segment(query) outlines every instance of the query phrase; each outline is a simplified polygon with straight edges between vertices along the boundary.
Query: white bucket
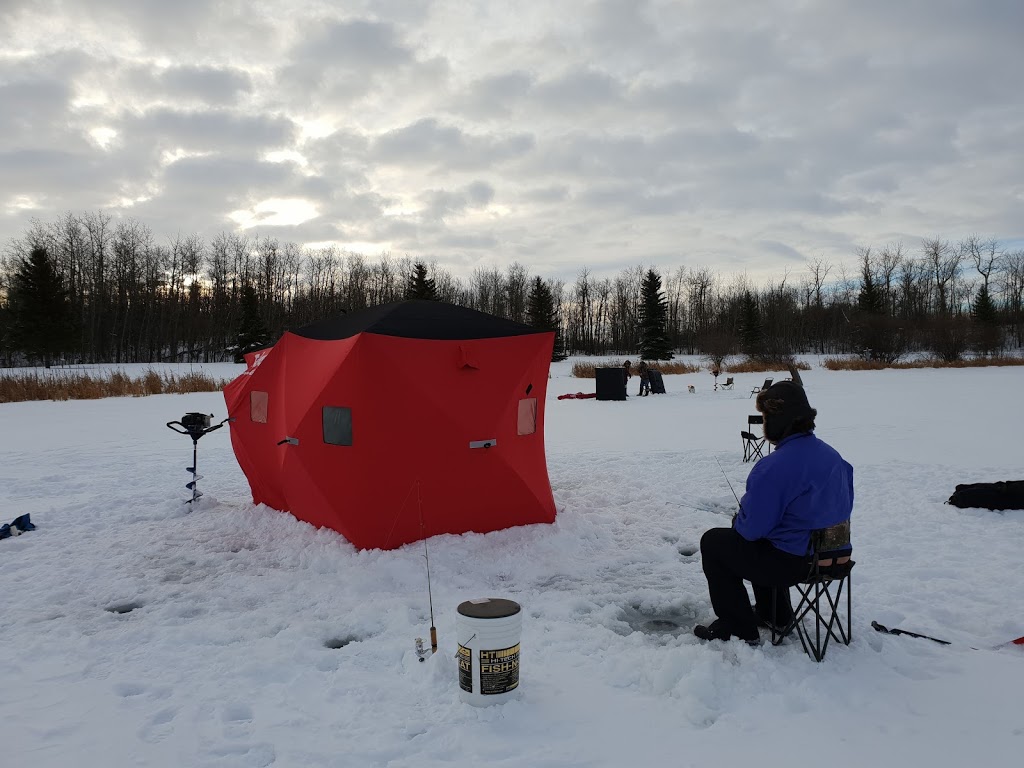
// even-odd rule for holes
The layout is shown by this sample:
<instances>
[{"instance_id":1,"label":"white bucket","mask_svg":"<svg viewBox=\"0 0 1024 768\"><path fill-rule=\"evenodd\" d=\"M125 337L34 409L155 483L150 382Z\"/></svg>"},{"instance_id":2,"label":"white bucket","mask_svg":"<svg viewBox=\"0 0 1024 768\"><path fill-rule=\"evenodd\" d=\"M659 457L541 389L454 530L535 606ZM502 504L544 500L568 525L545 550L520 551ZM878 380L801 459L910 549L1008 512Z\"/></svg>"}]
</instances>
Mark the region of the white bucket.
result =
<instances>
[{"instance_id":1,"label":"white bucket","mask_svg":"<svg viewBox=\"0 0 1024 768\"><path fill-rule=\"evenodd\" d=\"M460 700L476 706L484 706L507 701L519 686L520 641L522 622L522 612L519 604L511 600L496 598L483 598L463 602L458 607L457 624Z\"/></svg>"}]
</instances>

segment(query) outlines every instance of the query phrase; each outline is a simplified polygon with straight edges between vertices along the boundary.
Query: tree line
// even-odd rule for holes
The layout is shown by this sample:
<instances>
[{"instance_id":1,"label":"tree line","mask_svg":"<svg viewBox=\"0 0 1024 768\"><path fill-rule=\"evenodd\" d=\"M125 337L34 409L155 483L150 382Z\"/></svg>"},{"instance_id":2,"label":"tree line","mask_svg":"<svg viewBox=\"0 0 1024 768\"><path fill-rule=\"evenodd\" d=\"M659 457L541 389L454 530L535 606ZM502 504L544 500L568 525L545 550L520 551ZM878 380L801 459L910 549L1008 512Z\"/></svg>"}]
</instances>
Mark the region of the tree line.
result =
<instances>
[{"instance_id":1,"label":"tree line","mask_svg":"<svg viewBox=\"0 0 1024 768\"><path fill-rule=\"evenodd\" d=\"M309 248L267 237L225 231L207 242L195 234L159 239L142 223L94 212L33 221L25 233L7 244L0 259L0 361L5 367L39 363L211 362L234 359L245 349L272 343L284 332L330 316L413 297L437 299L558 331L558 354L638 354L663 359L673 351L718 359L735 354L778 359L795 353L855 354L890 362L914 350L952 361L970 352L991 356L1024 346L1024 250L1006 250L995 240L972 236L958 242L929 237L911 246L898 242L851 253L853 267L815 258L800 274L787 273L756 286L746 275L723 277L708 266L679 265L666 270L638 264L612 277L597 277L585 266L571 282L531 276L527 266L479 267L462 279L437 265L384 253L375 258L331 248Z\"/></svg>"}]
</instances>

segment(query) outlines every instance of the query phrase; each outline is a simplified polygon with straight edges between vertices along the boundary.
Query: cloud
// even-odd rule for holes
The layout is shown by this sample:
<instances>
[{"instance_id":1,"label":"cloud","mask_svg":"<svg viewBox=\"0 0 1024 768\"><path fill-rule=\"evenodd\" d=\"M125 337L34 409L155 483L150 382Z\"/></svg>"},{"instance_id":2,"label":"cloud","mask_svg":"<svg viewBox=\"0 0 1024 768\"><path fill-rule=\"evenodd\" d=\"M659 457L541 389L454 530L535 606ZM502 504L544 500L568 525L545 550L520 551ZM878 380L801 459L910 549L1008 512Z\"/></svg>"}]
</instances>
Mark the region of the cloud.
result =
<instances>
[{"instance_id":1,"label":"cloud","mask_svg":"<svg viewBox=\"0 0 1024 768\"><path fill-rule=\"evenodd\" d=\"M1024 166L1024 105L1018 97L1024 5L1014 0L970 4L954 0L871 0L839 7L823 3L608 0L561 4L450 3L444 0L375 0L238 3L225 0L98 0L88 3L9 0L1 5L0 106L0 242L22 234L31 217L52 218L67 210L104 210L143 218L158 235L237 226L230 214L301 242L357 242L463 268L518 260L536 271L572 278L582 264L604 272L674 254L755 274L793 267L805 253L838 261L854 259L855 248L904 234L1021 238L1019 169Z\"/></svg>"},{"instance_id":2,"label":"cloud","mask_svg":"<svg viewBox=\"0 0 1024 768\"><path fill-rule=\"evenodd\" d=\"M335 69L350 72L378 72L400 68L413 60L412 50L400 42L396 29L390 24L374 20L356 18L347 20L330 20L307 28L307 36L292 50L291 59L309 69L320 71Z\"/></svg>"},{"instance_id":3,"label":"cloud","mask_svg":"<svg viewBox=\"0 0 1024 768\"><path fill-rule=\"evenodd\" d=\"M0 84L0 104L4 105L0 113L0 133L8 146L21 146L32 143L66 122L72 92L67 84L52 80L23 80Z\"/></svg>"},{"instance_id":4,"label":"cloud","mask_svg":"<svg viewBox=\"0 0 1024 768\"><path fill-rule=\"evenodd\" d=\"M162 174L163 181L170 189L188 194L211 194L222 196L225 190L231 190L236 194L248 195L254 192L281 192L294 178L293 169L283 163L255 162L248 157L216 156L186 157L169 164Z\"/></svg>"},{"instance_id":5,"label":"cloud","mask_svg":"<svg viewBox=\"0 0 1024 768\"><path fill-rule=\"evenodd\" d=\"M494 198L495 191L492 186L482 181L476 181L458 190L453 191L443 190L432 190L425 193L421 196L425 207L424 214L428 219L443 220L460 214L468 210L485 208Z\"/></svg>"},{"instance_id":6,"label":"cloud","mask_svg":"<svg viewBox=\"0 0 1024 768\"><path fill-rule=\"evenodd\" d=\"M497 121L510 116L518 110L534 86L534 78L522 70L488 76L474 81L453 101L452 109L457 113L483 121Z\"/></svg>"},{"instance_id":7,"label":"cloud","mask_svg":"<svg viewBox=\"0 0 1024 768\"><path fill-rule=\"evenodd\" d=\"M614 107L616 102L620 101L624 92L623 86L617 79L603 72L588 70L577 70L538 84L535 90L537 102L544 110L576 113L580 110L605 109Z\"/></svg>"},{"instance_id":8,"label":"cloud","mask_svg":"<svg viewBox=\"0 0 1024 768\"><path fill-rule=\"evenodd\" d=\"M371 154L373 159L381 163L437 166L463 170L488 167L525 154L534 147L534 139L530 134L522 133L508 135L470 134L456 126L444 125L434 118L425 118L405 127L388 132L378 137L373 143Z\"/></svg>"},{"instance_id":9,"label":"cloud","mask_svg":"<svg viewBox=\"0 0 1024 768\"><path fill-rule=\"evenodd\" d=\"M4 168L0 176L0 182L6 190L15 189L21 194L48 195L65 187L76 187L84 185L97 176L101 168L87 155L53 149L41 150L27 149L0 152L0 167Z\"/></svg>"},{"instance_id":10,"label":"cloud","mask_svg":"<svg viewBox=\"0 0 1024 768\"><path fill-rule=\"evenodd\" d=\"M143 141L167 148L178 148L197 151L215 151L255 149L273 149L290 145L294 139L297 128L288 118L277 116L243 115L227 110L181 110L169 108L156 108L137 115L125 115L117 126L134 141Z\"/></svg>"},{"instance_id":11,"label":"cloud","mask_svg":"<svg viewBox=\"0 0 1024 768\"><path fill-rule=\"evenodd\" d=\"M248 72L232 67L186 66L173 66L152 72L150 87L155 88L165 98L173 103L188 101L202 102L214 106L235 103L240 97L252 91L252 77Z\"/></svg>"},{"instance_id":12,"label":"cloud","mask_svg":"<svg viewBox=\"0 0 1024 768\"><path fill-rule=\"evenodd\" d=\"M464 251L469 250L483 250L494 249L499 245L499 241L495 236L487 234L464 235L450 234L436 238L435 247L444 252L449 252L453 249Z\"/></svg>"},{"instance_id":13,"label":"cloud","mask_svg":"<svg viewBox=\"0 0 1024 768\"><path fill-rule=\"evenodd\" d=\"M0 135L3 139L3 146L16 149L33 148L73 149L86 144L80 113L72 106L76 96L75 79L77 73L90 66L91 57L71 50L49 54L0 57Z\"/></svg>"},{"instance_id":14,"label":"cloud","mask_svg":"<svg viewBox=\"0 0 1024 768\"><path fill-rule=\"evenodd\" d=\"M431 89L445 76L447 69L443 59L436 57L417 58L413 49L403 41L401 32L393 24L373 19L361 18L334 19L329 17L311 20L300 25L299 31L276 70L276 79L282 91L282 97L292 110L306 111L312 101L332 112L343 104L394 94L403 99L402 85L418 82Z\"/></svg>"},{"instance_id":15,"label":"cloud","mask_svg":"<svg viewBox=\"0 0 1024 768\"><path fill-rule=\"evenodd\" d=\"M110 30L122 30L130 41L153 54L160 54L192 49L198 44L229 47L238 35L248 33L260 21L244 4L218 0L175 0L169 3L162 0L91 0L80 7L66 3L52 3L56 19L68 19L98 35L113 37ZM269 34L264 40L274 40Z\"/></svg>"}]
</instances>

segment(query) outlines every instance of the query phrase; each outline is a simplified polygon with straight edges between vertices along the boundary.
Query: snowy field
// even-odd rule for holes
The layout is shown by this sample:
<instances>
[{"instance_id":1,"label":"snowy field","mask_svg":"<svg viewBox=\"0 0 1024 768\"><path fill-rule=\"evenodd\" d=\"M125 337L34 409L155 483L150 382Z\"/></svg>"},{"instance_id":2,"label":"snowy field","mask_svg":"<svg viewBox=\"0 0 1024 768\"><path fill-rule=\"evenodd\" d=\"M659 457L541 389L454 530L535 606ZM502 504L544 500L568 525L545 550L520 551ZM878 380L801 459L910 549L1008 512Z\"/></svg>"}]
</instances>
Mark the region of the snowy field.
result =
<instances>
[{"instance_id":1,"label":"snowy field","mask_svg":"<svg viewBox=\"0 0 1024 768\"><path fill-rule=\"evenodd\" d=\"M855 466L853 644L831 647L823 664L811 662L794 638L779 647L697 642L689 630L712 616L697 548L704 529L728 524L734 501L719 464L740 494L746 473L739 434L754 406L748 394L764 375L737 374L735 391L714 391L708 373L665 377L668 394L613 403L555 399L560 394L593 390L594 381L570 378L570 361L551 366L546 431L548 466L559 514L555 524L429 540L434 610L442 652L418 664L412 642L429 631L423 543L392 551L357 551L338 535L253 504L224 428L199 441L202 502L195 510L184 504L192 442L163 426L192 410L226 416L220 393L0 405L0 479L6 498L0 524L28 512L38 530L0 542L2 768L275 766L516 767L825 765L832 766L1012 766L1024 762L1024 650L983 650L1024 634L1024 512L963 511L943 504L958 482L1024 479L1023 368L832 372L814 366L803 375L822 437ZM524 608L520 692L512 702L480 709L459 702L455 653L456 605L486 595L517 600ZM954 641L952 646L877 634L871 619ZM215 376L234 377L243 367L226 364L202 367Z\"/></svg>"}]
</instances>

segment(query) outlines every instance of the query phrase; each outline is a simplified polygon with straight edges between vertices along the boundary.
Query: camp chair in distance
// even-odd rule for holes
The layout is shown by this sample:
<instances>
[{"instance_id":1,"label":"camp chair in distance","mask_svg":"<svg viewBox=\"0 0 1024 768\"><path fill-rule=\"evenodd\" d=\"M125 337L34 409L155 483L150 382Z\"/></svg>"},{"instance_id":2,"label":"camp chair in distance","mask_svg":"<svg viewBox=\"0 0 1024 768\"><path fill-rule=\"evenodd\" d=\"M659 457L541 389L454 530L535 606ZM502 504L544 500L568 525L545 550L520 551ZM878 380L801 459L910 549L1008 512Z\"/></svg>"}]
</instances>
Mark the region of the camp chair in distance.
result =
<instances>
[{"instance_id":1,"label":"camp chair in distance","mask_svg":"<svg viewBox=\"0 0 1024 768\"><path fill-rule=\"evenodd\" d=\"M773 382L773 378L766 378L763 384L759 387L754 387L751 391L751 393L749 397L756 393L759 393L766 390L771 386Z\"/></svg>"},{"instance_id":2,"label":"camp chair in distance","mask_svg":"<svg viewBox=\"0 0 1024 768\"><path fill-rule=\"evenodd\" d=\"M849 645L852 638L852 599L851 572L856 562L849 558L851 550L841 548L850 543L850 520L812 532L809 544L810 569L806 577L795 585L800 597L790 623L780 629L772 628L772 645L778 645L795 629L806 653L818 662L823 661L830 639ZM813 637L803 623L808 614L812 616L815 624ZM840 612L844 587L846 591L845 628ZM775 616L777 593L773 596L772 615Z\"/></svg>"},{"instance_id":3,"label":"camp chair in distance","mask_svg":"<svg viewBox=\"0 0 1024 768\"><path fill-rule=\"evenodd\" d=\"M763 416L759 414L748 416L748 431L741 431L744 453L743 458L743 462L754 461L764 457L762 450L766 443L766 438L751 431L751 427L755 425L763 425ZM768 450L770 453L770 444Z\"/></svg>"},{"instance_id":4,"label":"camp chair in distance","mask_svg":"<svg viewBox=\"0 0 1024 768\"><path fill-rule=\"evenodd\" d=\"M719 387L724 390L727 389L732 390L734 387L734 377L728 377L726 381Z\"/></svg>"}]
</instances>

